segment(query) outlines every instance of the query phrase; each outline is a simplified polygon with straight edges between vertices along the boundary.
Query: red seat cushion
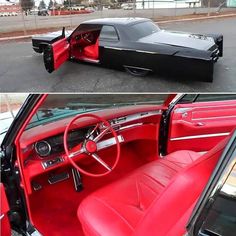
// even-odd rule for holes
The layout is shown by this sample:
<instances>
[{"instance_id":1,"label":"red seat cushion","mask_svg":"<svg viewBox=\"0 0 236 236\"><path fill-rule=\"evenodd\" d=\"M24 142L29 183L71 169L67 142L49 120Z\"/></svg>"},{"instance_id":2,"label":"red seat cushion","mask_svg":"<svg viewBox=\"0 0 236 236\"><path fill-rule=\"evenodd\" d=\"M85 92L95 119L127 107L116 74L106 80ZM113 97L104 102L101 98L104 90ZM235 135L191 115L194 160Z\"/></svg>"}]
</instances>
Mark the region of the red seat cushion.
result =
<instances>
[{"instance_id":1,"label":"red seat cushion","mask_svg":"<svg viewBox=\"0 0 236 236\"><path fill-rule=\"evenodd\" d=\"M88 196L80 205L78 212L78 216L83 228L85 235L100 235L107 236L114 235L118 236L131 235L157 235L161 236L172 235L180 235L184 233L184 227L194 205L205 185L226 143L224 143L217 147L202 156L198 153L190 151L178 151L170 154L165 157L149 163L138 169L126 177L99 190Z\"/></svg>"},{"instance_id":2,"label":"red seat cushion","mask_svg":"<svg viewBox=\"0 0 236 236\"><path fill-rule=\"evenodd\" d=\"M83 56L88 58L97 60L99 56L99 49L98 44L99 46L99 40L97 39L95 44L90 45L85 47L83 51Z\"/></svg>"}]
</instances>

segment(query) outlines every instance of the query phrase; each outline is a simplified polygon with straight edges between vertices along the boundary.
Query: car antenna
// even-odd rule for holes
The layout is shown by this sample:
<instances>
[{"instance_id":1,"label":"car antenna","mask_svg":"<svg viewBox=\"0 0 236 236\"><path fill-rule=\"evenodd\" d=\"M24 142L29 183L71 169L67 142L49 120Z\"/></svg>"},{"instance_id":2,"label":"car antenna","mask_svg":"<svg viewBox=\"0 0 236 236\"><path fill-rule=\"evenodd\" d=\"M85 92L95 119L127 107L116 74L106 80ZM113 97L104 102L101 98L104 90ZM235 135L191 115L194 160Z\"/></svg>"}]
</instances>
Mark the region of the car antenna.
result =
<instances>
[{"instance_id":1,"label":"car antenna","mask_svg":"<svg viewBox=\"0 0 236 236\"><path fill-rule=\"evenodd\" d=\"M62 30L62 38L65 38L65 27L63 27Z\"/></svg>"}]
</instances>

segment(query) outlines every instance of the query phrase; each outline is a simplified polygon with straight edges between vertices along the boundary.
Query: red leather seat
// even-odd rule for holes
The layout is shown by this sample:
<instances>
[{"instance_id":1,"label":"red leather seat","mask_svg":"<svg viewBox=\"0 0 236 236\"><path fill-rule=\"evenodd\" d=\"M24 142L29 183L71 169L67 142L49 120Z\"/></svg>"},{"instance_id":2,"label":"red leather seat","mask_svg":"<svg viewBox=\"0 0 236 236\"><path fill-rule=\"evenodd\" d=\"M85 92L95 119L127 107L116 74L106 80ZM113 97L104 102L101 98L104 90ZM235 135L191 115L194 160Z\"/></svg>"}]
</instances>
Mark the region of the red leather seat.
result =
<instances>
[{"instance_id":1,"label":"red leather seat","mask_svg":"<svg viewBox=\"0 0 236 236\"><path fill-rule=\"evenodd\" d=\"M85 235L96 235L109 236L114 235L118 236L131 235L145 235L172 236L183 235L185 232L185 226L193 208L199 196L203 190L227 142L226 139L204 155L191 151L177 151L155 161L151 162L136 170L126 177L99 190L88 196L80 205L78 211L78 216L83 228Z\"/></svg>"},{"instance_id":2,"label":"red leather seat","mask_svg":"<svg viewBox=\"0 0 236 236\"><path fill-rule=\"evenodd\" d=\"M97 60L99 56L99 40L97 37L96 43L85 47L83 51L83 56L87 58Z\"/></svg>"}]
</instances>

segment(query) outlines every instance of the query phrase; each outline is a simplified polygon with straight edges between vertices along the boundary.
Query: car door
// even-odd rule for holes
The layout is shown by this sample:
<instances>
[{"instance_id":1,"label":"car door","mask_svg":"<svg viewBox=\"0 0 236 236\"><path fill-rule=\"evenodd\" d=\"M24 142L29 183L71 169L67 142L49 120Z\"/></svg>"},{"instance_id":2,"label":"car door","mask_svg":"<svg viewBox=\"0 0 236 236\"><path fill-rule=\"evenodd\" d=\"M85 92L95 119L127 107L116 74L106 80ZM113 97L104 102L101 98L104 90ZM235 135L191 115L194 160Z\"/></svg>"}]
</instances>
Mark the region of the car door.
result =
<instances>
[{"instance_id":1,"label":"car door","mask_svg":"<svg viewBox=\"0 0 236 236\"><path fill-rule=\"evenodd\" d=\"M0 189L1 193L0 197L1 201L0 214L1 232L1 235L8 236L12 235L11 234L11 231L9 219L7 213L8 215L9 207L8 202L5 191L4 187L2 183L0 183Z\"/></svg>"},{"instance_id":2,"label":"car door","mask_svg":"<svg viewBox=\"0 0 236 236\"><path fill-rule=\"evenodd\" d=\"M114 26L110 25L103 25L99 36L99 57L102 64L106 66L110 66L119 67L122 61L123 53L119 35L117 30Z\"/></svg>"},{"instance_id":3,"label":"car door","mask_svg":"<svg viewBox=\"0 0 236 236\"><path fill-rule=\"evenodd\" d=\"M236 231L236 162L236 131L231 133L231 138L230 138L226 147L218 163L198 201L194 209L190 218L187 226L186 226L188 233L187 235L192 236L198 235L199 236L234 236Z\"/></svg>"},{"instance_id":4,"label":"car door","mask_svg":"<svg viewBox=\"0 0 236 236\"><path fill-rule=\"evenodd\" d=\"M68 60L70 56L70 51L69 53L70 47L70 45L67 38L63 38L57 41L52 44L48 44L44 49L44 53L43 58L44 56L44 62L46 70L50 73L59 68L62 64Z\"/></svg>"},{"instance_id":5,"label":"car door","mask_svg":"<svg viewBox=\"0 0 236 236\"><path fill-rule=\"evenodd\" d=\"M201 95L188 94L183 97L174 107L171 113L170 117L167 146L167 154L177 150L193 150L199 152L207 151L213 147L229 133L236 125L236 94L199 94Z\"/></svg>"}]
</instances>

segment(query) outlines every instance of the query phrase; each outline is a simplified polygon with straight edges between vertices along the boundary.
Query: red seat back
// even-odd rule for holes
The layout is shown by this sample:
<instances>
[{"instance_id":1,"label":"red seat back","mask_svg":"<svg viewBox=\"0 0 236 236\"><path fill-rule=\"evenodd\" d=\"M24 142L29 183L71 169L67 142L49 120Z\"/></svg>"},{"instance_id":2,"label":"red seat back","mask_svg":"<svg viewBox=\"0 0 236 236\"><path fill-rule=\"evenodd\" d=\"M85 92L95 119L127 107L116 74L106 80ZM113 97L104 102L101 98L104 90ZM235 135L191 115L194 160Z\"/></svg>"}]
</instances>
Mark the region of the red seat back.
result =
<instances>
[{"instance_id":1,"label":"red seat back","mask_svg":"<svg viewBox=\"0 0 236 236\"><path fill-rule=\"evenodd\" d=\"M84 56L90 59L92 59L97 60L99 57L99 37L98 37L95 44L93 44L89 46L85 47L83 52Z\"/></svg>"},{"instance_id":2,"label":"red seat back","mask_svg":"<svg viewBox=\"0 0 236 236\"><path fill-rule=\"evenodd\" d=\"M214 148L178 173L171 182L152 204L143 218L142 218L134 232L135 236L151 235L166 236L170 236L183 235L185 232L185 227L193 209L197 201L208 181L224 149L229 139L229 137L221 142Z\"/></svg>"}]
</instances>

